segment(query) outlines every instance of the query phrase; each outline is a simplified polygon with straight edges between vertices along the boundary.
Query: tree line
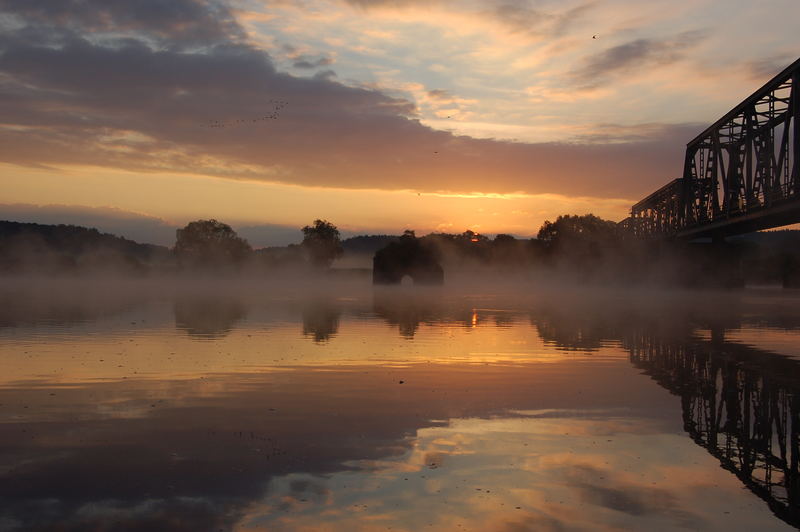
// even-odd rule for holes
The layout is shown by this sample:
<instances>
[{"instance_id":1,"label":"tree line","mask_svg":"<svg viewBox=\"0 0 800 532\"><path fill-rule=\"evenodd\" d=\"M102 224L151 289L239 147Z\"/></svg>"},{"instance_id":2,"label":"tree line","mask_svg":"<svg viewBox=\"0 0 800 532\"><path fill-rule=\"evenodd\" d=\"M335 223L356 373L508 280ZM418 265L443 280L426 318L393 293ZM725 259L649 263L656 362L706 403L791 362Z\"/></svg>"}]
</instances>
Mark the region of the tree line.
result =
<instances>
[{"instance_id":1,"label":"tree line","mask_svg":"<svg viewBox=\"0 0 800 532\"><path fill-rule=\"evenodd\" d=\"M544 221L535 238L519 238L506 234L498 234L492 238L471 230L460 233L432 233L419 237L410 229L402 235L363 235L343 240L339 229L330 221L319 219L301 229L302 242L286 246L255 249L229 225L213 219L194 221L177 230L175 245L170 248L139 243L84 227L47 225L0 221L0 273L12 274L39 273L44 274L109 272L135 275L188 272L231 275L259 275L285 270L293 272L326 272L342 255L363 257L362 269L367 269L376 253L393 243L423 252L447 272L544 274L549 278L563 276L572 280L628 282L653 280L664 283L700 284L711 278L723 284L740 282L782 282L789 287L800 282L800 231L760 233L737 239L719 248L697 243L649 242L632 238L614 222L589 214L559 216L555 221Z\"/></svg>"}]
</instances>

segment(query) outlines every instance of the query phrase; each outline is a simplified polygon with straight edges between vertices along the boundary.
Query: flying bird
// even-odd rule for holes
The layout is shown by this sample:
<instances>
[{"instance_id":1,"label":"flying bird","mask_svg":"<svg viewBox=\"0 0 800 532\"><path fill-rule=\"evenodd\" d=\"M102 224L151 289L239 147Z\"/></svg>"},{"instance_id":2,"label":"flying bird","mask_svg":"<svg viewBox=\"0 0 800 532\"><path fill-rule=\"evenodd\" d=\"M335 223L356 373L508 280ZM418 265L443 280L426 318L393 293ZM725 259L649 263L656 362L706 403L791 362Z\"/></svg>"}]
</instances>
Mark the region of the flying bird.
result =
<instances>
[{"instance_id":1,"label":"flying bird","mask_svg":"<svg viewBox=\"0 0 800 532\"><path fill-rule=\"evenodd\" d=\"M283 100L277 100L271 99L267 102L273 104L272 112L261 116L249 119L245 118L235 119L230 121L226 121L211 119L206 123L199 127L220 128L230 127L234 125L243 124L248 122L253 123L269 120L276 120L280 115L280 110L284 108L290 102Z\"/></svg>"}]
</instances>

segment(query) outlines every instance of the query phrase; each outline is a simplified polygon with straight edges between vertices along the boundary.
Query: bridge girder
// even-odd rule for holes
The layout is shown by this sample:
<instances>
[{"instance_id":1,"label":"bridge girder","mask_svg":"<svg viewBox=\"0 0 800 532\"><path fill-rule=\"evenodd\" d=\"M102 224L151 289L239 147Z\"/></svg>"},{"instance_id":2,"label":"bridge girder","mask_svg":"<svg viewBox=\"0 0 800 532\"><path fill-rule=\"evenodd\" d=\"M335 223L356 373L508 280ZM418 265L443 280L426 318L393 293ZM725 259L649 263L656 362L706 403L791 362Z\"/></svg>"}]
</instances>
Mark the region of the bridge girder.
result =
<instances>
[{"instance_id":1,"label":"bridge girder","mask_svg":"<svg viewBox=\"0 0 800 532\"><path fill-rule=\"evenodd\" d=\"M622 226L641 237L660 238L695 238L707 236L724 236L800 222L800 82L800 58L687 144L682 177L669 183L633 206L630 217L620 222Z\"/></svg>"}]
</instances>

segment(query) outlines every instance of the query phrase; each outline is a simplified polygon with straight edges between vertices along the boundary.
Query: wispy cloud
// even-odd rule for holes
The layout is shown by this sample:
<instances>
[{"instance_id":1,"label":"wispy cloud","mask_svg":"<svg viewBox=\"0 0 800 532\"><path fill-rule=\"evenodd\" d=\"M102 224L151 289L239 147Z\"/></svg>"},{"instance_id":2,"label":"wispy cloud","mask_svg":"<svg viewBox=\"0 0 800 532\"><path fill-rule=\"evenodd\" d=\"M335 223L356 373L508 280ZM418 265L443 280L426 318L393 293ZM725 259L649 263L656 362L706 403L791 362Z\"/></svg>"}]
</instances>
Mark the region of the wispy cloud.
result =
<instances>
[{"instance_id":1,"label":"wispy cloud","mask_svg":"<svg viewBox=\"0 0 800 532\"><path fill-rule=\"evenodd\" d=\"M645 70L670 65L686 58L688 53L709 37L709 30L691 30L666 39L641 38L617 45L583 59L580 66L570 72L569 76L577 84L584 87L598 87L610 82L615 76L638 70Z\"/></svg>"},{"instance_id":2,"label":"wispy cloud","mask_svg":"<svg viewBox=\"0 0 800 532\"><path fill-rule=\"evenodd\" d=\"M575 24L588 14L594 6L595 2L588 2L560 11L552 11L532 6L530 2L504 2L498 5L493 9L492 13L497 19L513 31L543 37L559 37L565 35L571 28Z\"/></svg>"},{"instance_id":3,"label":"wispy cloud","mask_svg":"<svg viewBox=\"0 0 800 532\"><path fill-rule=\"evenodd\" d=\"M774 54L747 61L743 65L745 71L753 80L767 80L771 78L781 71L797 59L797 56L787 52Z\"/></svg>"}]
</instances>

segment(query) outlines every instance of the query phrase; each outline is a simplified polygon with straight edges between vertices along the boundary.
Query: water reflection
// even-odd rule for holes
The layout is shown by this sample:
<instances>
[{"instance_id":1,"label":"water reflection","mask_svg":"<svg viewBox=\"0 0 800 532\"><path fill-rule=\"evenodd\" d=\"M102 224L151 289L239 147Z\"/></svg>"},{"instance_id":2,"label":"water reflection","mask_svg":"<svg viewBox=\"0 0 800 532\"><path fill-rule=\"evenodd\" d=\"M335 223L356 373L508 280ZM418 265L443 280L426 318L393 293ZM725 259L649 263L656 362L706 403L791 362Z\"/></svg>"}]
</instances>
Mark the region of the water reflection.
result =
<instances>
[{"instance_id":1,"label":"water reflection","mask_svg":"<svg viewBox=\"0 0 800 532\"><path fill-rule=\"evenodd\" d=\"M657 306L660 316L640 309L634 313L627 309L601 313L574 312L570 314L545 311L534 320L541 338L568 350L578 349L595 350L611 340L619 340L630 353L631 363L681 400L683 427L692 440L718 459L722 467L735 475L751 491L766 502L777 517L795 527L800 527L800 502L798 462L800 455L800 362L766 350L725 340L726 331L740 329L745 316L737 312L739 301L726 298L725 303L698 309L696 305L682 320L658 320L667 309ZM793 329L800 325L797 312L748 316L761 325ZM708 334L698 336L697 329L705 329Z\"/></svg>"},{"instance_id":2,"label":"water reflection","mask_svg":"<svg viewBox=\"0 0 800 532\"><path fill-rule=\"evenodd\" d=\"M152 303L133 298L127 314L112 322L97 319L94 332L63 330L58 337L25 332L22 326L6 331L0 354L17 371L0 384L0 529L17 530L300 530L327 529L472 530L727 528L762 529L798 524L798 361L730 337L747 327L774 333L800 327L795 301L777 297L708 296L704 303L682 296L628 298L613 294L502 297L402 291L342 297L330 294L295 299L271 298L263 293L215 294L180 293ZM37 358L61 372L47 377L31 361ZM173 369L174 357L203 363ZM82 372L90 362L99 366L90 379ZM103 369L112 355L115 370ZM161 345L159 360L148 358Z\"/></svg>"},{"instance_id":3,"label":"water reflection","mask_svg":"<svg viewBox=\"0 0 800 532\"><path fill-rule=\"evenodd\" d=\"M184 331L191 336L200 339L216 339L224 337L233 329L235 325L247 316L247 308L241 299L232 296L190 295L179 295L174 304L175 327Z\"/></svg>"},{"instance_id":4,"label":"water reflection","mask_svg":"<svg viewBox=\"0 0 800 532\"><path fill-rule=\"evenodd\" d=\"M333 301L329 299L315 299L304 303L302 312L303 330L303 335L308 336L312 336L315 342L320 343L328 341L338 332L341 313L340 307Z\"/></svg>"},{"instance_id":5,"label":"water reflection","mask_svg":"<svg viewBox=\"0 0 800 532\"><path fill-rule=\"evenodd\" d=\"M604 312L600 313L592 309L579 309L571 311L567 309L548 306L531 313L531 322L536 328L538 335L545 343L566 351L580 351L589 352L596 351L614 341L619 340L622 324L617 322L625 318L617 314Z\"/></svg>"},{"instance_id":6,"label":"water reflection","mask_svg":"<svg viewBox=\"0 0 800 532\"><path fill-rule=\"evenodd\" d=\"M67 283L49 281L45 279L29 280L16 280L0 279L0 329L5 328L48 326L73 326L95 321L108 316L118 315L146 303L151 295L148 290L141 290L132 283L128 284L97 283L76 281Z\"/></svg>"},{"instance_id":7,"label":"water reflection","mask_svg":"<svg viewBox=\"0 0 800 532\"><path fill-rule=\"evenodd\" d=\"M764 500L778 517L793 526L800 527L800 502L798 465L800 434L800 362L742 344L725 342L719 331L711 341L685 337L684 341L666 340L642 332L630 336L626 343L631 353L631 362L672 393L680 397L684 428L692 439L720 461L721 466L736 475L748 489Z\"/></svg>"},{"instance_id":8,"label":"water reflection","mask_svg":"<svg viewBox=\"0 0 800 532\"><path fill-rule=\"evenodd\" d=\"M444 310L440 300L436 300L426 297L422 297L412 292L387 289L377 289L373 297L373 312L392 326L398 327L400 335L406 338L413 338L422 323L432 324L443 317Z\"/></svg>"}]
</instances>

